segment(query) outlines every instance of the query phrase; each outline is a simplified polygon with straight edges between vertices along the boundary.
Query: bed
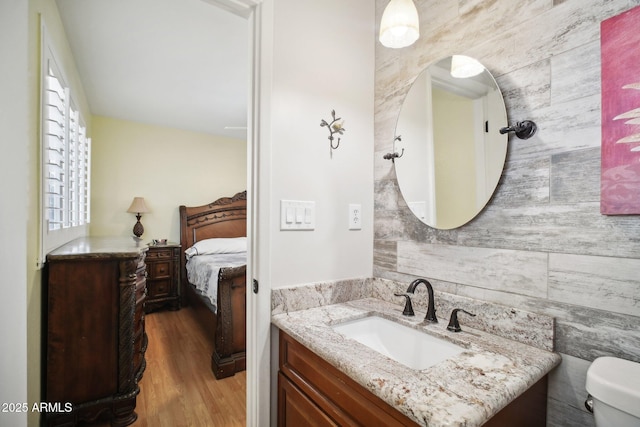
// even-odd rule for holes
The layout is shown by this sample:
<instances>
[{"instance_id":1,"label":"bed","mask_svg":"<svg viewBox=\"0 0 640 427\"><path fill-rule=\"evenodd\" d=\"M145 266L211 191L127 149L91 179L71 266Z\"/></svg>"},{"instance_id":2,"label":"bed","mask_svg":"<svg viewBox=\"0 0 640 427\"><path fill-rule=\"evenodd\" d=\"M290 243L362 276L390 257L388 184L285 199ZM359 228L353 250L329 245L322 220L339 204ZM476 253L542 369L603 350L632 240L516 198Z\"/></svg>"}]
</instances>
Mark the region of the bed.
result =
<instances>
[{"instance_id":1,"label":"bed","mask_svg":"<svg viewBox=\"0 0 640 427\"><path fill-rule=\"evenodd\" d=\"M246 260L241 264L237 259L228 266L212 266L211 281L208 296L189 281L188 268L193 268L189 263L210 254L198 252L197 248L211 243L240 241L246 238L246 190L231 197L223 197L207 205L191 207L179 206L180 221L181 249L180 263L182 279L181 304L191 306L196 314L200 325L212 345L211 368L217 379L225 378L244 370L246 366L245 352L246 334Z\"/></svg>"}]
</instances>

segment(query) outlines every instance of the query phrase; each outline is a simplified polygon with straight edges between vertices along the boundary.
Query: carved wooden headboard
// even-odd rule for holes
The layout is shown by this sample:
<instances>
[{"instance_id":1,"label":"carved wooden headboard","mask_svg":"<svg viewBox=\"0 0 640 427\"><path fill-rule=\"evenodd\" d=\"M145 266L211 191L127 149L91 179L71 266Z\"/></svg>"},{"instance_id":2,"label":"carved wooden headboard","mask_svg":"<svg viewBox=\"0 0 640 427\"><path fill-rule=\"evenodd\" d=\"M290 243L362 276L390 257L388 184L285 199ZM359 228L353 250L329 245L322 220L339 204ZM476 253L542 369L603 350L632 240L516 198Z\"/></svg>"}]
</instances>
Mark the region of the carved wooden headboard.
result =
<instances>
[{"instance_id":1,"label":"carved wooden headboard","mask_svg":"<svg viewBox=\"0 0 640 427\"><path fill-rule=\"evenodd\" d=\"M225 238L246 236L246 201L247 191L236 193L233 197L222 197L209 204L195 207L187 207L183 205L179 207L180 221L181 260L180 261L183 286L186 285L186 260L184 251L192 246L195 242L210 238Z\"/></svg>"}]
</instances>

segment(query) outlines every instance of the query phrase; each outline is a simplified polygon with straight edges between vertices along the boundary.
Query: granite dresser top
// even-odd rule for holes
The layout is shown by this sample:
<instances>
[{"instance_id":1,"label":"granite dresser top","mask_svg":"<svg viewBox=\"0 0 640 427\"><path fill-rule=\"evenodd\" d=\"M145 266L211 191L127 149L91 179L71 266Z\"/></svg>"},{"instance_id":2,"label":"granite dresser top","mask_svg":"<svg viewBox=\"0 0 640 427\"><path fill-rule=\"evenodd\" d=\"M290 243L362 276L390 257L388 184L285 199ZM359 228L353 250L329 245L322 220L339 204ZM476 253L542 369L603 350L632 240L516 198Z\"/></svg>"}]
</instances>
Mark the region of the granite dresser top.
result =
<instances>
[{"instance_id":1,"label":"granite dresser top","mask_svg":"<svg viewBox=\"0 0 640 427\"><path fill-rule=\"evenodd\" d=\"M283 289L274 294L272 323L377 396L421 425L432 427L443 426L480 426L560 363L561 357L548 349L506 338L465 325L466 316L460 318L463 331L458 333L447 331L448 314L439 310L440 322L436 324L424 324L424 311L415 305L416 317L402 316L402 305L368 296L353 300L300 309L296 311L282 309ZM332 325L373 315L398 322L462 346L466 350L458 355L423 370L414 370L334 331ZM290 288L295 294L300 295L295 288Z\"/></svg>"},{"instance_id":2,"label":"granite dresser top","mask_svg":"<svg viewBox=\"0 0 640 427\"><path fill-rule=\"evenodd\" d=\"M63 245L47 254L47 260L66 260L78 258L127 258L137 256L148 249L147 245L139 239L131 237L101 237L85 236L73 240Z\"/></svg>"}]
</instances>

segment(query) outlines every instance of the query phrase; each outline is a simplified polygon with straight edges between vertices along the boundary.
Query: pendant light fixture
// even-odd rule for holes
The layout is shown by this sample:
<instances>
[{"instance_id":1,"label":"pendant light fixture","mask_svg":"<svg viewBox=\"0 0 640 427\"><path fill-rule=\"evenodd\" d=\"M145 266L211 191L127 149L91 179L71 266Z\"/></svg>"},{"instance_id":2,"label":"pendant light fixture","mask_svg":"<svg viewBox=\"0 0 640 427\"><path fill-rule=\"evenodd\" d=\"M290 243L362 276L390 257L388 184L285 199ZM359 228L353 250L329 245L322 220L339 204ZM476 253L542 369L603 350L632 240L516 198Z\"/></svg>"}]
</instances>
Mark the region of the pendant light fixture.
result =
<instances>
[{"instance_id":1,"label":"pendant light fixture","mask_svg":"<svg viewBox=\"0 0 640 427\"><path fill-rule=\"evenodd\" d=\"M391 0L384 10L381 21L379 40L385 47L394 48L400 48L409 46L415 42L419 37L419 20L418 13L413 0Z\"/></svg>"}]
</instances>

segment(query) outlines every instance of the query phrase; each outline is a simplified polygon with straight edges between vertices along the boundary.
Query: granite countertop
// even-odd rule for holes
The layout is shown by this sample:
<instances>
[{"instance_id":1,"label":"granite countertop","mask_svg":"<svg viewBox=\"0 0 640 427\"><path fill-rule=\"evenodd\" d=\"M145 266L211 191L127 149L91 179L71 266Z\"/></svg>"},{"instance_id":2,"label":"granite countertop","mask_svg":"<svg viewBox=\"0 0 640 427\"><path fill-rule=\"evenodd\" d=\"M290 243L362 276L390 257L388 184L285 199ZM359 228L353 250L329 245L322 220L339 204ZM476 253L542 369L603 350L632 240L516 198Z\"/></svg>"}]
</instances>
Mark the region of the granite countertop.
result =
<instances>
[{"instance_id":1,"label":"granite countertop","mask_svg":"<svg viewBox=\"0 0 640 427\"><path fill-rule=\"evenodd\" d=\"M480 426L560 363L561 358L557 353L479 330L465 325L465 317L460 317L463 332L453 333L446 330L447 319L441 317L438 324L423 323L424 313L417 309L415 318L403 316L398 305L371 296L360 299L299 310L272 314L272 323L392 406L421 425L432 427L443 426ZM371 315L377 315L416 328L459 345L467 349L460 354L421 371L412 369L334 331L330 326Z\"/></svg>"}]
</instances>

